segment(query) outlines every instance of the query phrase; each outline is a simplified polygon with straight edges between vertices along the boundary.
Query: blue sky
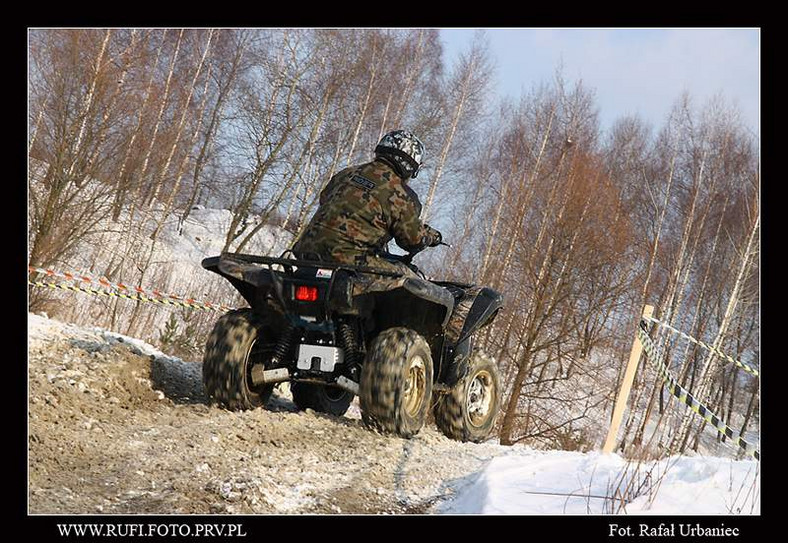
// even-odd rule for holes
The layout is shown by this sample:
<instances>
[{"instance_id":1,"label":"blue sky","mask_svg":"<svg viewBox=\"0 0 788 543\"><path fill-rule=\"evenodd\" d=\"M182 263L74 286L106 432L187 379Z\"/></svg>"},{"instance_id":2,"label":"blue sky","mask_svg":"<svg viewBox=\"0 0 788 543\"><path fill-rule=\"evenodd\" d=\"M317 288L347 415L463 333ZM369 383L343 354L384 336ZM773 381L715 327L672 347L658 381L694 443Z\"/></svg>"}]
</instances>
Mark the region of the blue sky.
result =
<instances>
[{"instance_id":1,"label":"blue sky","mask_svg":"<svg viewBox=\"0 0 788 543\"><path fill-rule=\"evenodd\" d=\"M759 133L760 85L760 33L758 28L687 28L643 29L519 28L486 28L496 66L496 89L499 95L518 96L533 85L551 79L559 65L563 65L564 78L570 82L580 79L595 92L603 129L608 128L615 119L627 114L636 114L656 127L661 126L673 104L683 91L688 91L697 105L718 94L739 108L743 120L755 133ZM459 52L467 48L476 29L470 28L441 29L447 64L451 63Z\"/></svg>"}]
</instances>

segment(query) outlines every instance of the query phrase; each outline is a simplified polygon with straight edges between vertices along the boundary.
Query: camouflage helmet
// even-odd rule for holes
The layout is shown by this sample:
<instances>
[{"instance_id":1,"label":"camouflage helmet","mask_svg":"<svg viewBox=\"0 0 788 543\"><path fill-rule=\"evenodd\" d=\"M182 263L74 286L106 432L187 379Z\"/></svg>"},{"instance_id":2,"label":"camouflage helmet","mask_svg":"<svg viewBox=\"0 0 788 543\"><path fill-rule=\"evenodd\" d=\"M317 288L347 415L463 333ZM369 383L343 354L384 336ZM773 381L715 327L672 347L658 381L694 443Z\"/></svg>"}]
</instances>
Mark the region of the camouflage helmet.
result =
<instances>
[{"instance_id":1,"label":"camouflage helmet","mask_svg":"<svg viewBox=\"0 0 788 543\"><path fill-rule=\"evenodd\" d=\"M424 152L424 146L420 139L410 132L403 130L397 130L388 133L383 136L375 148L375 152L377 156L384 156L396 164L401 171L402 177L407 178L416 177L422 164Z\"/></svg>"}]
</instances>

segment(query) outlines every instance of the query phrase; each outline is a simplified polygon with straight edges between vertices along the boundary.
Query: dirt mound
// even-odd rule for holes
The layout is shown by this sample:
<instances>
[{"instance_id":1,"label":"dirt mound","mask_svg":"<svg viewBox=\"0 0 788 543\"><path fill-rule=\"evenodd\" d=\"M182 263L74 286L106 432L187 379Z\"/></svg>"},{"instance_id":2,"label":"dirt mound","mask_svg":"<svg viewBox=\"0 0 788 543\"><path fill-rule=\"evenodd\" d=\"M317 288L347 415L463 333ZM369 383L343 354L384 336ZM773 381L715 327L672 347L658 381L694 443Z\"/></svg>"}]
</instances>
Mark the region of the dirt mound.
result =
<instances>
[{"instance_id":1,"label":"dirt mound","mask_svg":"<svg viewBox=\"0 0 788 543\"><path fill-rule=\"evenodd\" d=\"M78 329L36 317L29 326L29 512L53 514L112 513L185 514L226 513L262 514L277 513L427 513L491 457L507 453L507 449L493 444L463 444L449 440L431 425L411 440L377 434L364 427L356 403L343 418L296 410L285 384L277 389L267 408L235 413L208 404L201 385L201 364L143 352L138 346L101 332Z\"/></svg>"}]
</instances>

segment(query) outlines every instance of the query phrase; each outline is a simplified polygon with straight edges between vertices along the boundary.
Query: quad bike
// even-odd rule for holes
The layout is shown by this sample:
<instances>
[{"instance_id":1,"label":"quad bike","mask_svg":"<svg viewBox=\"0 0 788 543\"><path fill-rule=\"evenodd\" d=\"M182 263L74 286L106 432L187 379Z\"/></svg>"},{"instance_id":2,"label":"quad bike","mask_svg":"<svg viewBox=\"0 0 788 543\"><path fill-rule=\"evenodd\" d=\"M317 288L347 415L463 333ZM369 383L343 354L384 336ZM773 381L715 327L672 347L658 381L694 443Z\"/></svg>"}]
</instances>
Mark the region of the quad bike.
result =
<instances>
[{"instance_id":1,"label":"quad bike","mask_svg":"<svg viewBox=\"0 0 788 543\"><path fill-rule=\"evenodd\" d=\"M228 279L250 306L230 311L218 320L207 342L203 366L203 380L206 391L217 403L236 411L264 406L277 383L289 381L295 406L341 417L357 394L363 421L369 428L409 438L420 432L431 405L437 427L452 440L481 442L492 432L500 402L500 378L495 362L474 346L474 334L493 320L503 304L502 296L493 289L452 282L428 280L412 262L415 252L402 256L386 254L387 258L400 261L416 273L416 277L369 268L316 260L264 257L234 253L204 259L201 266Z\"/></svg>"}]
</instances>

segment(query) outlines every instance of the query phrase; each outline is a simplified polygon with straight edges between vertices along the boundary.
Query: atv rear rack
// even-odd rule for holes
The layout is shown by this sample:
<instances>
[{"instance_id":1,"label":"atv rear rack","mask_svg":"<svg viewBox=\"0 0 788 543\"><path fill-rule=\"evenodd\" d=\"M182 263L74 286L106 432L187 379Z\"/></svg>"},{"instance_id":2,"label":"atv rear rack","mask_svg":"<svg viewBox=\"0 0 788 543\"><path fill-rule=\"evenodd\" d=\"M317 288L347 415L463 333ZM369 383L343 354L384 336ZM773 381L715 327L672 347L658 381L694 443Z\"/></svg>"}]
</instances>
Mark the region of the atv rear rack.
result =
<instances>
[{"instance_id":1,"label":"atv rear rack","mask_svg":"<svg viewBox=\"0 0 788 543\"><path fill-rule=\"evenodd\" d=\"M345 264L329 261L293 259L278 257L267 257L240 253L224 252L218 257L210 257L203 260L203 267L216 263L221 259L229 259L248 263L265 264L269 266L274 265L281 265L287 267L311 267L324 269L353 271L363 273L367 273L390 277L401 277L405 274L375 268Z\"/></svg>"}]
</instances>

